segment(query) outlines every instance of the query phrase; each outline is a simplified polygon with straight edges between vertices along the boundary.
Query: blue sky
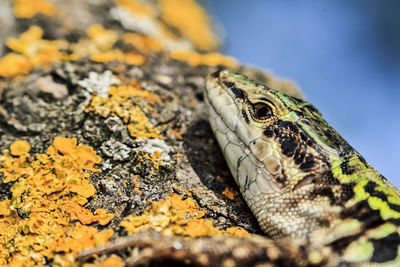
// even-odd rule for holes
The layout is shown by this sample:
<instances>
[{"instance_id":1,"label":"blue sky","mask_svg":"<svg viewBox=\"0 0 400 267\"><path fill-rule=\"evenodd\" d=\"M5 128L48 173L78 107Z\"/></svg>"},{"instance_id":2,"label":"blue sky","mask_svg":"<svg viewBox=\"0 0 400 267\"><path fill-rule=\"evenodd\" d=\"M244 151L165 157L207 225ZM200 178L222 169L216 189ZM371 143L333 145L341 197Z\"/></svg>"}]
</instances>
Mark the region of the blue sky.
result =
<instances>
[{"instance_id":1,"label":"blue sky","mask_svg":"<svg viewBox=\"0 0 400 267\"><path fill-rule=\"evenodd\" d=\"M241 62L267 70L280 76L290 78L298 84L309 102L315 105L334 128L380 172L400 189L400 176L397 171L400 166L400 37L400 1L386 1L385 5L373 0L345 0L329 1L305 0L301 1L285 0L208 0L207 5L216 20L223 28L222 35L225 41L224 52L237 58Z\"/></svg>"}]
</instances>

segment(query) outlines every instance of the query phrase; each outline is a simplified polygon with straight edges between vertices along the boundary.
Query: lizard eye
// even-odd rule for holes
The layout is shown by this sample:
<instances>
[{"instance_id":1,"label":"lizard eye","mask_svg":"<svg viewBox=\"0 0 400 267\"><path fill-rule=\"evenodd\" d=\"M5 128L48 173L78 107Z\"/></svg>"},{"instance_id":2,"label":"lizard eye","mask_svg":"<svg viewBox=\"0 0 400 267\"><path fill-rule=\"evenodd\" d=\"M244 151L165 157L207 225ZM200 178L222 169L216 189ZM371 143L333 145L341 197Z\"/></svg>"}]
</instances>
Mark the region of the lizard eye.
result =
<instances>
[{"instance_id":1,"label":"lizard eye","mask_svg":"<svg viewBox=\"0 0 400 267\"><path fill-rule=\"evenodd\" d=\"M264 103L256 103L253 108L254 116L255 118L260 120L264 120L271 116L272 115L272 111L269 105L268 105Z\"/></svg>"}]
</instances>

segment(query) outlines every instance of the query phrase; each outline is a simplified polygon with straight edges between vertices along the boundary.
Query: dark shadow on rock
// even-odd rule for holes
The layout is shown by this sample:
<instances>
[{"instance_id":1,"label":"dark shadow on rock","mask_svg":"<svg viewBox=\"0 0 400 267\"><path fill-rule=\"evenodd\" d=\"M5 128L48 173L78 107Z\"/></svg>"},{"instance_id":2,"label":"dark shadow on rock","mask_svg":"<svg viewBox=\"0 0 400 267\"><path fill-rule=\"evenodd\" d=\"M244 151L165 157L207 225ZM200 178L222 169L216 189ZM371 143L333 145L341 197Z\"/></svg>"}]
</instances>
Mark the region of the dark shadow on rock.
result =
<instances>
[{"instance_id":1,"label":"dark shadow on rock","mask_svg":"<svg viewBox=\"0 0 400 267\"><path fill-rule=\"evenodd\" d=\"M228 187L233 188L235 192L240 192L230 172L218 143L214 136L211 128L207 120L203 119L199 119L191 124L188 128L187 132L183 135L184 141L183 148L191 166L199 177L201 182L207 189L211 190L227 205L223 208L227 208L229 220L233 223L241 226L254 233L263 234L254 216L251 212L245 201L240 194L236 195L233 200L223 195L222 192Z\"/></svg>"},{"instance_id":2,"label":"dark shadow on rock","mask_svg":"<svg viewBox=\"0 0 400 267\"><path fill-rule=\"evenodd\" d=\"M226 178L225 180L229 181L230 185L236 186L231 176L223 155L210 127L208 121L202 119L196 121L190 125L186 133L183 135L184 141L183 147L190 163L192 167L200 179L204 186L214 191L217 190L216 185L216 177L219 176Z\"/></svg>"}]
</instances>

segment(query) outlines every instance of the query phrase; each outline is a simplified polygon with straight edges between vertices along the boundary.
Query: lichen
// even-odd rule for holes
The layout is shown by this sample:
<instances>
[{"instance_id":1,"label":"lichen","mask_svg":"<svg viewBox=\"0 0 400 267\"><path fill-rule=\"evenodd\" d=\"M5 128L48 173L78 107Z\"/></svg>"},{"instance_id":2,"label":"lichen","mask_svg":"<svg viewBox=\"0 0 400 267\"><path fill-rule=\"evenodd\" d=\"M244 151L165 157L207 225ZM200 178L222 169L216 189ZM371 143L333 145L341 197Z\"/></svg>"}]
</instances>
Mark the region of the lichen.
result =
<instances>
[{"instance_id":1,"label":"lichen","mask_svg":"<svg viewBox=\"0 0 400 267\"><path fill-rule=\"evenodd\" d=\"M171 57L177 60L183 61L187 61L190 65L195 67L200 65L215 66L220 65L228 67L236 67L238 64L236 60L232 57L226 56L219 53L214 52L208 53L203 53L203 54L193 51L176 51L171 53Z\"/></svg>"},{"instance_id":2,"label":"lichen","mask_svg":"<svg viewBox=\"0 0 400 267\"><path fill-rule=\"evenodd\" d=\"M122 259L120 257L113 255L108 258L96 264L83 264L82 267L107 267L111 266L116 267L121 267L126 266Z\"/></svg>"},{"instance_id":3,"label":"lichen","mask_svg":"<svg viewBox=\"0 0 400 267\"><path fill-rule=\"evenodd\" d=\"M245 237L250 235L247 231L239 227L231 227L225 230L220 230L215 227L212 220L205 218L206 211L200 209L197 203L190 197L183 200L182 197L176 194L173 194L165 199L152 203L152 207L147 210L140 216L130 215L124 218L120 225L124 227L129 234L134 234L140 231L148 229L154 229L166 235L177 235L193 237L197 237L215 235L225 235Z\"/></svg>"},{"instance_id":4,"label":"lichen","mask_svg":"<svg viewBox=\"0 0 400 267\"><path fill-rule=\"evenodd\" d=\"M77 43L68 43L65 39L47 40L42 38L44 33L41 27L36 26L32 26L18 38L7 38L6 43L7 47L13 51L0 59L0 76L9 77L19 74L25 74L31 71L35 67L54 62L76 60L87 57L96 62L104 62L117 61L132 65L140 65L144 63L145 59L142 55L129 51L125 52L114 47L119 37L115 31L104 28L100 25L95 24L88 28L87 33L88 37L81 38Z\"/></svg>"},{"instance_id":5,"label":"lichen","mask_svg":"<svg viewBox=\"0 0 400 267\"><path fill-rule=\"evenodd\" d=\"M31 26L27 31L21 34L19 38L7 38L6 43L7 47L13 51L15 51L0 59L0 75L6 77L22 73L27 73L35 66L52 62L64 60L68 57L67 53L63 52L68 46L68 42L62 39L58 40L46 40L42 39L43 31L39 26ZM10 65L11 69L8 69ZM17 67L23 67L20 69Z\"/></svg>"},{"instance_id":6,"label":"lichen","mask_svg":"<svg viewBox=\"0 0 400 267\"><path fill-rule=\"evenodd\" d=\"M10 77L14 76L18 74L25 74L29 73L32 69L32 65L31 65L29 60L25 56L18 54L14 53L10 53L0 59L0 76L5 77Z\"/></svg>"},{"instance_id":7,"label":"lichen","mask_svg":"<svg viewBox=\"0 0 400 267\"><path fill-rule=\"evenodd\" d=\"M231 200L234 200L235 196L237 196L239 193L232 188L233 187L227 186L222 193L224 195Z\"/></svg>"},{"instance_id":8,"label":"lichen","mask_svg":"<svg viewBox=\"0 0 400 267\"><path fill-rule=\"evenodd\" d=\"M19 140L10 145L10 151L11 155L15 156L19 156L28 153L30 149L30 145L27 141Z\"/></svg>"},{"instance_id":9,"label":"lichen","mask_svg":"<svg viewBox=\"0 0 400 267\"><path fill-rule=\"evenodd\" d=\"M115 0L117 7L124 10L124 14L133 26L131 28L143 34L127 33L121 35L116 30L104 28L101 24L91 25L86 31L86 36L81 37L76 43L70 43L63 39L47 40L43 38L44 32L39 26L33 25L17 38L8 38L5 43L11 52L0 59L0 76L7 77L28 73L38 66L54 62L76 60L89 57L92 61L104 63L116 61L132 65L140 65L144 64L149 53L157 53L161 52L170 53L172 57L178 60L187 61L191 66L206 65L211 66L222 65L234 68L237 64L234 59L215 52L200 54L195 50L208 51L214 50L218 45L218 40L213 32L208 18L203 8L194 0L177 0L169 1L159 0L159 9L151 4L133 0ZM37 1L29 0L14 0L14 12L16 17L30 18L39 13L49 16L54 14L56 8L50 3L44 0ZM131 45L132 49L127 48L121 49L121 42ZM180 35L170 29L171 27L176 29Z\"/></svg>"},{"instance_id":10,"label":"lichen","mask_svg":"<svg viewBox=\"0 0 400 267\"><path fill-rule=\"evenodd\" d=\"M137 33L125 33L122 38L123 42L124 42L131 45L141 53L144 55L148 55L151 52L160 52L162 49L162 47L159 41L158 41L154 38L150 36L135 34Z\"/></svg>"},{"instance_id":11,"label":"lichen","mask_svg":"<svg viewBox=\"0 0 400 267\"><path fill-rule=\"evenodd\" d=\"M198 49L208 51L216 49L219 43L218 39L212 30L211 24L205 11L195 0L158 0L161 8L161 18L168 24L178 29L182 34L184 36L194 43Z\"/></svg>"},{"instance_id":12,"label":"lichen","mask_svg":"<svg viewBox=\"0 0 400 267\"><path fill-rule=\"evenodd\" d=\"M26 141L16 141L11 146L11 154L6 150L0 156L0 171L4 176L4 183L14 182L11 188L12 198L0 202L0 265L15 264L22 262L28 266L42 266L46 260L65 266L72 262L75 257L82 249L107 242L114 232L110 230L98 232L96 228L86 225L97 222L101 225L107 225L114 215L98 208L94 214L83 206L95 192L94 187L88 181L91 173L101 171L94 166L102 160L91 147L84 145L78 145L75 138L56 137L46 153L40 154L28 154L29 146Z\"/></svg>"},{"instance_id":13,"label":"lichen","mask_svg":"<svg viewBox=\"0 0 400 267\"><path fill-rule=\"evenodd\" d=\"M159 130L150 123L147 117L142 110L138 103L144 101L148 110L152 110L151 104L162 103L159 97L143 89L137 82L132 85L111 86L109 89L109 96L108 98L98 95L93 97L90 105L86 110L86 112L93 112L104 117L118 115L127 125L128 130L132 137L139 138L161 138Z\"/></svg>"},{"instance_id":14,"label":"lichen","mask_svg":"<svg viewBox=\"0 0 400 267\"><path fill-rule=\"evenodd\" d=\"M40 13L46 16L54 16L56 12L56 9L53 4L49 2L46 0L13 0L14 8L13 6L13 11L14 15L18 18L22 18L27 19L31 18Z\"/></svg>"}]
</instances>

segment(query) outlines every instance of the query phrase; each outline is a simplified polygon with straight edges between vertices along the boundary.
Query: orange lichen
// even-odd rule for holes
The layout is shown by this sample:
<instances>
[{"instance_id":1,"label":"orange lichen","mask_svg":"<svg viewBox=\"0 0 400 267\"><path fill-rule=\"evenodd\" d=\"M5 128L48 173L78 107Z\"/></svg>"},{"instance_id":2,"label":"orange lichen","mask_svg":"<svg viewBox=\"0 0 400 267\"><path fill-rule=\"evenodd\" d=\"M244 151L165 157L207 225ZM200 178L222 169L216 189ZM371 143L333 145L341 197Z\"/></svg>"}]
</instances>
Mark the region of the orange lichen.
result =
<instances>
[{"instance_id":1,"label":"orange lichen","mask_svg":"<svg viewBox=\"0 0 400 267\"><path fill-rule=\"evenodd\" d=\"M194 0L158 0L161 7L161 18L168 24L176 28L199 49L208 51L216 49L218 45L218 38L213 32L207 15L204 9Z\"/></svg>"},{"instance_id":2,"label":"orange lichen","mask_svg":"<svg viewBox=\"0 0 400 267\"><path fill-rule=\"evenodd\" d=\"M116 5L132 14L132 22L139 31L145 34L146 38L153 38L165 51L173 51L177 49L190 49L194 47L205 51L209 51L217 48L219 42L217 37L213 32L209 20L205 11L196 1L190 0L158 0L158 7L153 4L146 4L137 0L116 0Z\"/></svg>"},{"instance_id":3,"label":"orange lichen","mask_svg":"<svg viewBox=\"0 0 400 267\"><path fill-rule=\"evenodd\" d=\"M215 66L219 65L229 67L234 67L238 65L237 60L232 57L223 55L215 52L203 54L193 51L177 51L171 53L171 57L177 60L183 61L187 61L190 65L195 66L204 65L211 66Z\"/></svg>"},{"instance_id":4,"label":"orange lichen","mask_svg":"<svg viewBox=\"0 0 400 267\"><path fill-rule=\"evenodd\" d=\"M130 215L124 218L121 224L128 232L130 234L134 234L141 230L154 229L166 235L180 235L194 237L216 235L247 236L251 235L246 231L239 227L232 227L225 230L220 230L216 229L211 220L203 218L206 213L205 211L199 209L199 206L190 197L183 200L181 196L174 194L167 198L167 199L152 203L152 207L145 211L143 215L139 216Z\"/></svg>"},{"instance_id":5,"label":"orange lichen","mask_svg":"<svg viewBox=\"0 0 400 267\"><path fill-rule=\"evenodd\" d=\"M157 14L156 13L153 7L149 4L147 4L143 2L132 0L115 0L115 3L120 6L123 7L131 12L136 14L140 14L146 16L153 17Z\"/></svg>"},{"instance_id":6,"label":"orange lichen","mask_svg":"<svg viewBox=\"0 0 400 267\"><path fill-rule=\"evenodd\" d=\"M173 0L169 1L159 0L160 5L158 9L152 4L148 4L135 0L115 0L116 4L132 13L136 21L143 16L144 22L138 22L141 26L150 23L141 34L127 33L121 36L114 29L106 29L98 24L90 26L86 32L87 37L82 37L75 43L68 43L65 39L51 40L43 40L43 30L37 26L32 26L17 38L7 38L6 45L13 51L0 59L0 76L9 77L20 74L26 74L36 67L53 62L69 60L77 60L89 57L92 61L105 63L113 61L117 61L131 65L141 65L145 63L146 57L151 52L160 52L169 53L173 50L172 57L179 60L186 61L193 66L204 65L222 65L232 67L237 64L234 59L217 53L201 54L190 50L195 46L199 49L205 51L215 49L218 43L217 39L212 32L211 27L205 12L195 0ZM54 7L44 0L15 0L15 9L23 8L28 9L35 14L39 12L50 15ZM132 45L134 49L125 47L121 49L119 40ZM172 31L170 25L177 30ZM177 32L181 33L180 37Z\"/></svg>"},{"instance_id":7,"label":"orange lichen","mask_svg":"<svg viewBox=\"0 0 400 267\"><path fill-rule=\"evenodd\" d=\"M104 226L105 225L107 224L113 219L114 215L115 214L107 213L107 211L103 209L96 209L95 214L96 212L96 220L98 220L99 224ZM111 235L110 236L111 238Z\"/></svg>"},{"instance_id":8,"label":"orange lichen","mask_svg":"<svg viewBox=\"0 0 400 267\"><path fill-rule=\"evenodd\" d=\"M235 196L239 194L238 192L233 189L234 188L227 186L229 187L226 187L224 191L221 193L224 195L228 198L232 200L234 200Z\"/></svg>"},{"instance_id":9,"label":"orange lichen","mask_svg":"<svg viewBox=\"0 0 400 267\"><path fill-rule=\"evenodd\" d=\"M98 48L102 50L107 50L111 49L113 45L117 42L118 38L117 34L114 30L102 28L104 27L98 24L94 25L90 26L86 31L87 36L91 39Z\"/></svg>"},{"instance_id":10,"label":"orange lichen","mask_svg":"<svg viewBox=\"0 0 400 267\"><path fill-rule=\"evenodd\" d=\"M7 38L6 44L13 52L8 54L0 59L0 76L6 77L10 77L14 75L27 73L37 66L48 63L66 60L77 60L81 58L88 57L92 60L98 62L104 62L117 61L126 63L132 65L142 65L145 61L145 57L132 51L124 52L119 49L113 48L119 37L115 30L105 29L100 25L95 24L87 29L87 34L88 38L83 38L74 44L70 44L65 40L61 39L52 41L42 39L43 31L39 26L32 26L25 32L21 34L19 38ZM150 41L146 41L144 44L150 43ZM155 48L155 45L151 46Z\"/></svg>"},{"instance_id":11,"label":"orange lichen","mask_svg":"<svg viewBox=\"0 0 400 267\"><path fill-rule=\"evenodd\" d=\"M226 231L228 234L229 235L242 238L249 237L250 235L246 230L240 227L231 227L226 230Z\"/></svg>"},{"instance_id":12,"label":"orange lichen","mask_svg":"<svg viewBox=\"0 0 400 267\"><path fill-rule=\"evenodd\" d=\"M153 155L148 154L150 153L145 153L145 156L146 158L151 160L154 165L156 169L157 170L158 170L161 164L161 160L160 162L161 156L161 152L158 150L157 149Z\"/></svg>"},{"instance_id":13,"label":"orange lichen","mask_svg":"<svg viewBox=\"0 0 400 267\"><path fill-rule=\"evenodd\" d=\"M29 19L40 13L47 16L51 16L55 15L56 10L53 4L45 0L13 0L14 5L13 10L14 15L19 18Z\"/></svg>"},{"instance_id":14,"label":"orange lichen","mask_svg":"<svg viewBox=\"0 0 400 267\"><path fill-rule=\"evenodd\" d=\"M26 144L22 145L24 153L12 156L5 151L0 157L0 171L4 176L4 183L15 181L11 188L12 198L0 202L0 265L23 263L27 266L41 266L45 260L53 260L54 264L64 266L69 265L73 262L75 257L82 249L105 243L113 233L111 229L98 233L96 228L84 225L97 222L104 226L113 218L114 214L108 214L105 210L99 209L94 214L82 206L87 202L87 198L94 195L94 188L88 181L90 173L99 171L95 166L101 160L92 148L85 145L77 145L76 139L70 138L56 137L53 143L44 154L29 155ZM20 140L11 145L17 147Z\"/></svg>"},{"instance_id":15,"label":"orange lichen","mask_svg":"<svg viewBox=\"0 0 400 267\"><path fill-rule=\"evenodd\" d=\"M141 102L147 103L146 104L147 109L152 111L151 104L161 103L161 100L155 95L141 88L139 84L134 85L110 86L109 93L110 97L106 98L98 95L93 97L90 105L86 110L87 113L92 111L104 117L117 115L123 119L127 126L131 136L138 138L161 138L161 136L158 129L151 125L147 117L142 110L137 104Z\"/></svg>"},{"instance_id":16,"label":"orange lichen","mask_svg":"<svg viewBox=\"0 0 400 267\"><path fill-rule=\"evenodd\" d=\"M185 232L185 236L186 235L190 237L197 237L206 236L217 235L221 233L221 231L215 228L212 222L213 221L203 219L199 220L200 219L193 219L188 221L184 227Z\"/></svg>"},{"instance_id":17,"label":"orange lichen","mask_svg":"<svg viewBox=\"0 0 400 267\"><path fill-rule=\"evenodd\" d=\"M116 49L108 51L92 53L90 59L93 61L107 63L105 62L115 61L124 62L131 65L141 65L145 62L145 58L141 55L136 54L132 53L124 53L120 50Z\"/></svg>"},{"instance_id":18,"label":"orange lichen","mask_svg":"<svg viewBox=\"0 0 400 267\"><path fill-rule=\"evenodd\" d=\"M96 264L89 264L87 263L82 265L82 267L107 267L111 266L116 267L121 267L126 266L126 265L123 260L120 257L113 255L108 258Z\"/></svg>"},{"instance_id":19,"label":"orange lichen","mask_svg":"<svg viewBox=\"0 0 400 267\"><path fill-rule=\"evenodd\" d=\"M0 203L0 216L9 215L10 211L10 202L11 204L10 200L7 199L1 202Z\"/></svg>"},{"instance_id":20,"label":"orange lichen","mask_svg":"<svg viewBox=\"0 0 400 267\"><path fill-rule=\"evenodd\" d=\"M21 34L19 38L7 38L6 43L7 47L17 53L11 53L0 59L0 76L9 77L13 75L29 72L33 67L43 64L63 60L68 58L67 53L61 51L68 47L68 43L64 40L57 40L51 41L42 39L43 31L39 26L31 26L27 31Z\"/></svg>"},{"instance_id":21,"label":"orange lichen","mask_svg":"<svg viewBox=\"0 0 400 267\"><path fill-rule=\"evenodd\" d=\"M152 173L156 173L159 169L162 163L161 158L161 152L157 150L152 154L146 152L142 152L142 151L137 150L135 151L140 161L142 162L146 159L151 161L152 165L151 170Z\"/></svg>"},{"instance_id":22,"label":"orange lichen","mask_svg":"<svg viewBox=\"0 0 400 267\"><path fill-rule=\"evenodd\" d=\"M14 53L10 53L8 54L2 58L0 58L0 76L6 77L10 77L19 74L25 74L32 70L32 66L29 61L25 56Z\"/></svg>"},{"instance_id":23,"label":"orange lichen","mask_svg":"<svg viewBox=\"0 0 400 267\"><path fill-rule=\"evenodd\" d=\"M10 153L15 156L19 156L28 153L30 149L31 148L29 143L27 141L19 140L20 141L15 141L10 147Z\"/></svg>"},{"instance_id":24,"label":"orange lichen","mask_svg":"<svg viewBox=\"0 0 400 267\"><path fill-rule=\"evenodd\" d=\"M157 52L161 51L162 47L159 41L156 40L156 39L149 36L140 35L135 33L127 33L123 35L122 40L126 43L130 44L143 54L147 54L151 51Z\"/></svg>"},{"instance_id":25,"label":"orange lichen","mask_svg":"<svg viewBox=\"0 0 400 267\"><path fill-rule=\"evenodd\" d=\"M140 185L138 184L138 180L136 176L132 175L134 186L135 184L134 191L135 191L139 193L139 195L142 195L143 193L140 189ZM0 215L1 213L1 206L0 208Z\"/></svg>"},{"instance_id":26,"label":"orange lichen","mask_svg":"<svg viewBox=\"0 0 400 267\"><path fill-rule=\"evenodd\" d=\"M140 65L144 63L145 59L142 55L131 53L125 53L118 49L113 49L114 44L118 41L118 34L113 30L104 28L100 25L96 24L88 28L86 32L87 35L90 39L89 45L86 47L87 51L83 50L83 54L90 54L90 59L96 62L106 62L115 61L124 62L128 64L135 65ZM86 43L88 43L87 40L83 40L73 47L81 52L76 54L82 54L82 48L77 48Z\"/></svg>"},{"instance_id":27,"label":"orange lichen","mask_svg":"<svg viewBox=\"0 0 400 267\"><path fill-rule=\"evenodd\" d=\"M21 34L19 38L9 38L6 40L6 44L10 49L23 55L27 57L30 61L33 66L56 61L59 61L66 58L66 53L60 51L68 47L68 43L64 40L57 40L51 41L42 39L43 31L40 27L36 26L31 26L27 31Z\"/></svg>"}]
</instances>

